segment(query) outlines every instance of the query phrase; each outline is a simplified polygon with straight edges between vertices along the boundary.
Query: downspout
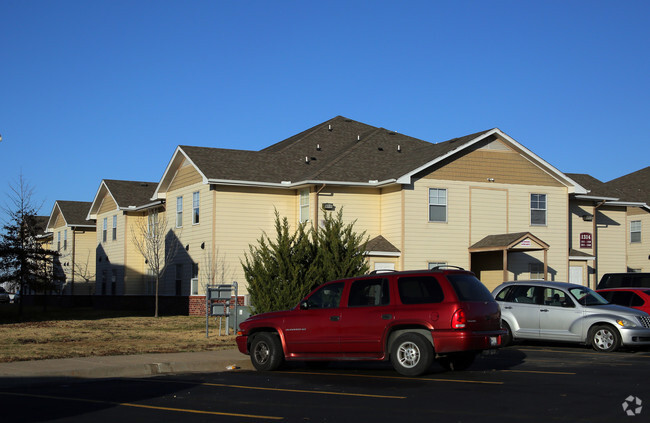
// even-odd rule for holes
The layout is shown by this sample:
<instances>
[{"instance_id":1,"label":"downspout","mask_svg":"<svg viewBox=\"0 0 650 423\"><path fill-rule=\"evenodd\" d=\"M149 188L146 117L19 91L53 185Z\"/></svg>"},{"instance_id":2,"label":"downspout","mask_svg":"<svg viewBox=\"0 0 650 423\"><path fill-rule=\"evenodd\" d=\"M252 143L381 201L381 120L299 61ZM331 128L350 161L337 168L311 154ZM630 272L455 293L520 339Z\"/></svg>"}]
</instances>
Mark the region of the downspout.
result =
<instances>
[{"instance_id":1,"label":"downspout","mask_svg":"<svg viewBox=\"0 0 650 423\"><path fill-rule=\"evenodd\" d=\"M75 272L76 256L76 229L75 227L71 227L72 233L72 269L71 286L70 295L74 295Z\"/></svg>"},{"instance_id":2,"label":"downspout","mask_svg":"<svg viewBox=\"0 0 650 423\"><path fill-rule=\"evenodd\" d=\"M594 263L594 274L593 287L594 291L597 287L598 281L598 247L597 224L597 209L604 205L607 202L604 200L594 205L593 210L593 226L592 230L593 234L593 241Z\"/></svg>"}]
</instances>

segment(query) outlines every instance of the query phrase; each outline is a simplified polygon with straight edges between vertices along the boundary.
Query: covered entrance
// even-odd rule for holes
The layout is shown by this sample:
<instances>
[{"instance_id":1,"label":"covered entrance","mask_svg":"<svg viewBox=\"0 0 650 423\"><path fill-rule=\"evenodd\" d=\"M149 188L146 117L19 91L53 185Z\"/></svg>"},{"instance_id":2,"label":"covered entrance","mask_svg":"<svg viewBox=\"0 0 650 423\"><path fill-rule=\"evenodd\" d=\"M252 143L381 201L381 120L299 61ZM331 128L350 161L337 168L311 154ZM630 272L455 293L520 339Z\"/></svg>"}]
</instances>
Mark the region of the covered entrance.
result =
<instances>
[{"instance_id":1,"label":"covered entrance","mask_svg":"<svg viewBox=\"0 0 650 423\"><path fill-rule=\"evenodd\" d=\"M549 245L529 232L522 232L518 233L489 235L474 244L469 248L471 269L488 288L492 289L501 283L510 279L508 275L508 257L509 253L516 253L536 251L543 251L543 274L543 279L548 281L548 259L547 254Z\"/></svg>"}]
</instances>

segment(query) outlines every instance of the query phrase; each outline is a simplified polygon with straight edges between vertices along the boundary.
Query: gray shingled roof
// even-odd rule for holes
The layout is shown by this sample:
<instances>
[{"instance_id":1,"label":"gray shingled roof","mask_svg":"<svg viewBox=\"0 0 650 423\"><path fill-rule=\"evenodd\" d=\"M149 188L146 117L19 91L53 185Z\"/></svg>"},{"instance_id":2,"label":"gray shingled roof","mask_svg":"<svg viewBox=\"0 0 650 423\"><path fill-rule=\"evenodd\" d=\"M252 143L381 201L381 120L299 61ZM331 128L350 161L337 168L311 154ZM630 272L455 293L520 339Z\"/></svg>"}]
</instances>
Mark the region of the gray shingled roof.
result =
<instances>
[{"instance_id":1,"label":"gray shingled roof","mask_svg":"<svg viewBox=\"0 0 650 423\"><path fill-rule=\"evenodd\" d=\"M612 186L608 185L588 174L566 173L567 176L589 191L588 195L597 197L620 198L622 193Z\"/></svg>"},{"instance_id":2,"label":"gray shingled roof","mask_svg":"<svg viewBox=\"0 0 650 423\"><path fill-rule=\"evenodd\" d=\"M620 177L605 183L606 186L620 193L620 198L625 201L642 202L650 205L650 167L645 168L637 171Z\"/></svg>"},{"instance_id":3,"label":"gray shingled roof","mask_svg":"<svg viewBox=\"0 0 650 423\"><path fill-rule=\"evenodd\" d=\"M151 199L157 186L157 182L130 181L118 180L103 180L106 186L117 203L119 208L137 207L152 203ZM86 212L87 214L90 209L90 205L86 211Z\"/></svg>"},{"instance_id":4,"label":"gray shingled roof","mask_svg":"<svg viewBox=\"0 0 650 423\"><path fill-rule=\"evenodd\" d=\"M400 250L391 243L385 238L380 235L371 240L370 239L366 245L366 251L377 251L393 253L400 253Z\"/></svg>"},{"instance_id":5,"label":"gray shingled roof","mask_svg":"<svg viewBox=\"0 0 650 423\"><path fill-rule=\"evenodd\" d=\"M371 126L340 116L334 118L259 151L252 151L186 146L179 146L208 180L249 181L271 183L313 181L367 183L372 180L384 181L398 178L443 155L481 135L486 131L435 144L381 128Z\"/></svg>"},{"instance_id":6,"label":"gray shingled roof","mask_svg":"<svg viewBox=\"0 0 650 423\"><path fill-rule=\"evenodd\" d=\"M91 202L71 201L66 201L58 200L56 203L58 206L64 219L69 226L81 226L94 225L93 221L85 220L90 210L92 204Z\"/></svg>"}]
</instances>

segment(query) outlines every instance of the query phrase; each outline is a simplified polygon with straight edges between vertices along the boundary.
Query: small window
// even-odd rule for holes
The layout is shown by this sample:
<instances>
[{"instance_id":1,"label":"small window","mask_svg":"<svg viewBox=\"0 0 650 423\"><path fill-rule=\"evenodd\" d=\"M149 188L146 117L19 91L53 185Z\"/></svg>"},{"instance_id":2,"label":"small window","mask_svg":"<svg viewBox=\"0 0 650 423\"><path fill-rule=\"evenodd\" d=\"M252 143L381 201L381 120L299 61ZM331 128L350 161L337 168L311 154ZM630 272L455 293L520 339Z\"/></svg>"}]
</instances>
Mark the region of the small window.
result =
<instances>
[{"instance_id":1,"label":"small window","mask_svg":"<svg viewBox=\"0 0 650 423\"><path fill-rule=\"evenodd\" d=\"M148 216L148 234L150 237L160 235L156 232L158 232L158 212L156 209L155 211L151 211Z\"/></svg>"},{"instance_id":2,"label":"small window","mask_svg":"<svg viewBox=\"0 0 650 423\"><path fill-rule=\"evenodd\" d=\"M574 303L564 291L558 289L548 288L544 288L544 305L559 307L575 307Z\"/></svg>"},{"instance_id":3,"label":"small window","mask_svg":"<svg viewBox=\"0 0 650 423\"><path fill-rule=\"evenodd\" d=\"M61 251L61 232L57 232L57 251Z\"/></svg>"},{"instance_id":4,"label":"small window","mask_svg":"<svg viewBox=\"0 0 650 423\"><path fill-rule=\"evenodd\" d=\"M434 269L438 267L446 267L447 265L447 263L443 262L428 262L428 269L430 270Z\"/></svg>"},{"instance_id":5,"label":"small window","mask_svg":"<svg viewBox=\"0 0 650 423\"><path fill-rule=\"evenodd\" d=\"M104 269L102 271L102 282L101 287L102 295L106 295L107 287L107 271L108 270Z\"/></svg>"},{"instance_id":6,"label":"small window","mask_svg":"<svg viewBox=\"0 0 650 423\"><path fill-rule=\"evenodd\" d=\"M349 295L348 306L352 307L363 306L376 306L387 305L390 303L389 292L389 283L387 279L380 278L378 279L368 279L356 281L352 283Z\"/></svg>"},{"instance_id":7,"label":"small window","mask_svg":"<svg viewBox=\"0 0 650 423\"><path fill-rule=\"evenodd\" d=\"M182 196L178 197L177 196L176 213L176 227L180 228L181 226L182 228L183 221L182 216L183 218L183 197Z\"/></svg>"},{"instance_id":8,"label":"small window","mask_svg":"<svg viewBox=\"0 0 650 423\"><path fill-rule=\"evenodd\" d=\"M416 304L439 303L445 298L441 287L437 279L431 276L414 276L412 277L403 277L398 279L398 288L401 302L404 304Z\"/></svg>"},{"instance_id":9,"label":"small window","mask_svg":"<svg viewBox=\"0 0 650 423\"><path fill-rule=\"evenodd\" d=\"M546 225L547 221L547 211L546 194L531 194L531 225Z\"/></svg>"},{"instance_id":10,"label":"small window","mask_svg":"<svg viewBox=\"0 0 650 423\"><path fill-rule=\"evenodd\" d=\"M199 294L199 283L198 278L194 278L192 279L191 280L191 295L196 296Z\"/></svg>"},{"instance_id":11,"label":"small window","mask_svg":"<svg viewBox=\"0 0 650 423\"><path fill-rule=\"evenodd\" d=\"M501 301L506 301L507 297L508 299L508 294L509 294L513 287L511 286L506 286L497 294L496 299L496 300Z\"/></svg>"},{"instance_id":12,"label":"small window","mask_svg":"<svg viewBox=\"0 0 650 423\"><path fill-rule=\"evenodd\" d=\"M63 249L64 251L67 250L67 230L68 229L64 230L64 236Z\"/></svg>"},{"instance_id":13,"label":"small window","mask_svg":"<svg viewBox=\"0 0 650 423\"><path fill-rule=\"evenodd\" d=\"M117 215L114 215L112 221L112 239L113 241L117 240Z\"/></svg>"},{"instance_id":14,"label":"small window","mask_svg":"<svg viewBox=\"0 0 650 423\"><path fill-rule=\"evenodd\" d=\"M102 242L106 242L107 240L107 218L104 218L103 220L102 233Z\"/></svg>"},{"instance_id":15,"label":"small window","mask_svg":"<svg viewBox=\"0 0 650 423\"><path fill-rule=\"evenodd\" d=\"M429 188L429 222L447 222L447 189Z\"/></svg>"},{"instance_id":16,"label":"small window","mask_svg":"<svg viewBox=\"0 0 650 423\"><path fill-rule=\"evenodd\" d=\"M544 267L542 263L530 263L529 266L530 279L533 280L544 280Z\"/></svg>"},{"instance_id":17,"label":"small window","mask_svg":"<svg viewBox=\"0 0 650 423\"><path fill-rule=\"evenodd\" d=\"M640 243L641 241L641 227L642 229L641 221L631 221L630 224L630 242L633 243Z\"/></svg>"},{"instance_id":18,"label":"small window","mask_svg":"<svg viewBox=\"0 0 650 423\"><path fill-rule=\"evenodd\" d=\"M193 193L193 205L192 222L194 225L199 224L199 220L200 200L200 195L198 191Z\"/></svg>"},{"instance_id":19,"label":"small window","mask_svg":"<svg viewBox=\"0 0 650 423\"><path fill-rule=\"evenodd\" d=\"M309 213L310 209L309 204L309 189L300 190L300 222L303 223L309 221Z\"/></svg>"}]
</instances>

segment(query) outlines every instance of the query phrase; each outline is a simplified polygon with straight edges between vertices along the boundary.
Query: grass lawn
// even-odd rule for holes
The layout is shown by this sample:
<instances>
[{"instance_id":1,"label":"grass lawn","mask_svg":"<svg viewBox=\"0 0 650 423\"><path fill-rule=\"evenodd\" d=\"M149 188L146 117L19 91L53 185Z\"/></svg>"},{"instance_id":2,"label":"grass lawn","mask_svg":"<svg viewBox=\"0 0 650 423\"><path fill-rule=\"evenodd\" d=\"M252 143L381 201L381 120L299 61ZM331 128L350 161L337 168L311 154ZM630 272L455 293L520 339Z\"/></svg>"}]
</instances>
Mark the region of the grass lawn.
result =
<instances>
[{"instance_id":1,"label":"grass lawn","mask_svg":"<svg viewBox=\"0 0 650 423\"><path fill-rule=\"evenodd\" d=\"M212 318L209 322L209 337L206 338L206 317L188 316L167 316L155 318L151 316L127 314L122 312L88 309L66 309L50 307L45 311L40 307L24 307L22 321L18 321L18 304L0 304L0 362L5 362L59 358L171 352L211 351L222 349L235 348L235 335L225 335L225 328L220 337L216 319Z\"/></svg>"}]
</instances>

